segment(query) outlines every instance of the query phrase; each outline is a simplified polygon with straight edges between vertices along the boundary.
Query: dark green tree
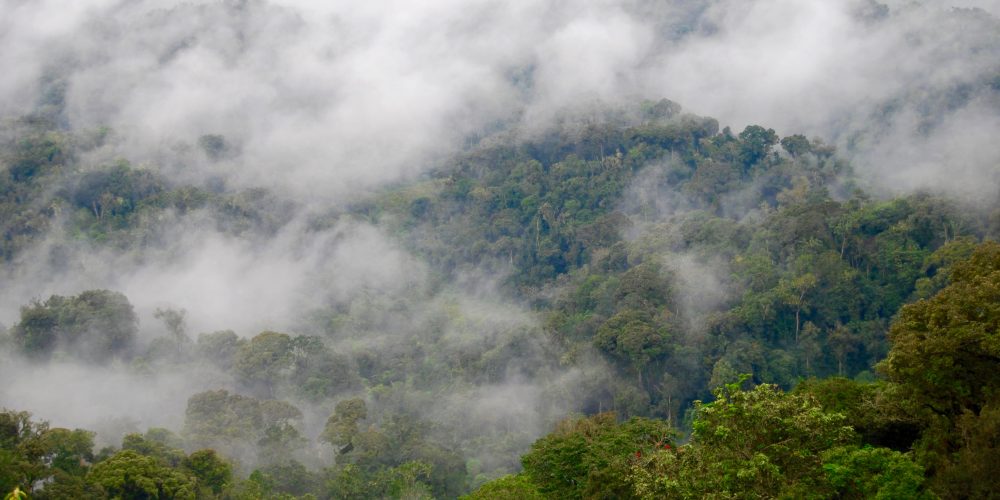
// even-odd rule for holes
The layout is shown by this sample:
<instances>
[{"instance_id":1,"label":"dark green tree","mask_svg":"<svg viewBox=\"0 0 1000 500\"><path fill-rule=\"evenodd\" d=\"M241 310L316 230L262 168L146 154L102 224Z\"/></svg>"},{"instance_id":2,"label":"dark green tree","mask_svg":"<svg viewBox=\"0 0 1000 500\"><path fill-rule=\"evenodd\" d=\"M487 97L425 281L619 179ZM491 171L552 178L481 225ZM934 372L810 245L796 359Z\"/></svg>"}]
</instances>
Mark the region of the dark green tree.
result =
<instances>
[{"instance_id":1,"label":"dark green tree","mask_svg":"<svg viewBox=\"0 0 1000 500\"><path fill-rule=\"evenodd\" d=\"M185 417L183 435L190 446L217 449L224 452L247 451L254 453L261 462L279 460L303 442L297 427L302 418L301 411L286 402L275 400L262 400L218 390L195 394L189 399Z\"/></svg>"},{"instance_id":2,"label":"dark green tree","mask_svg":"<svg viewBox=\"0 0 1000 500\"><path fill-rule=\"evenodd\" d=\"M158 499L195 500L197 489L196 478L183 471L167 467L154 458L145 456L131 450L124 450L93 466L87 476L87 481L102 488L110 498L119 498L125 500Z\"/></svg>"},{"instance_id":3,"label":"dark green tree","mask_svg":"<svg viewBox=\"0 0 1000 500\"><path fill-rule=\"evenodd\" d=\"M274 387L281 377L290 373L294 359L292 338L286 334L270 331L266 331L257 335L240 347L234 359L233 368L238 377L253 390L258 390L265 396L269 397L273 396Z\"/></svg>"},{"instance_id":4,"label":"dark green tree","mask_svg":"<svg viewBox=\"0 0 1000 500\"><path fill-rule=\"evenodd\" d=\"M808 139L802 135L798 134L782 138L780 142L784 150L794 157L797 157L807 153L811 152L811 145Z\"/></svg>"},{"instance_id":5,"label":"dark green tree","mask_svg":"<svg viewBox=\"0 0 1000 500\"><path fill-rule=\"evenodd\" d=\"M977 246L969 259L954 264L951 268L950 284L932 297L903 307L890 329L891 351L878 368L900 387L900 394L924 425L923 435L915 446L921 460L935 477L935 491L945 497L975 496L1000 486L998 476L983 469L983 465L1000 463L1000 454L994 432L998 427L997 410L1000 406L1000 329L1000 243L987 242Z\"/></svg>"},{"instance_id":6,"label":"dark green tree","mask_svg":"<svg viewBox=\"0 0 1000 500\"><path fill-rule=\"evenodd\" d=\"M741 142L740 158L744 165L748 168L766 157L770 152L772 147L778 143L778 137L773 129L766 129L757 125L749 125L738 135Z\"/></svg>"},{"instance_id":7,"label":"dark green tree","mask_svg":"<svg viewBox=\"0 0 1000 500\"><path fill-rule=\"evenodd\" d=\"M130 353L138 330L138 320L131 304L123 294L107 290L89 290L70 297L54 295L44 302L36 302L21 309L21 319L11 330L12 338L28 356L46 358L58 349L76 357L91 361L103 361L116 356L125 356Z\"/></svg>"},{"instance_id":8,"label":"dark green tree","mask_svg":"<svg viewBox=\"0 0 1000 500\"><path fill-rule=\"evenodd\" d=\"M232 466L218 455L215 450L205 449L193 452L182 460L182 467L189 471L197 478L199 487L207 489L214 495L219 495L232 484L233 479Z\"/></svg>"}]
</instances>

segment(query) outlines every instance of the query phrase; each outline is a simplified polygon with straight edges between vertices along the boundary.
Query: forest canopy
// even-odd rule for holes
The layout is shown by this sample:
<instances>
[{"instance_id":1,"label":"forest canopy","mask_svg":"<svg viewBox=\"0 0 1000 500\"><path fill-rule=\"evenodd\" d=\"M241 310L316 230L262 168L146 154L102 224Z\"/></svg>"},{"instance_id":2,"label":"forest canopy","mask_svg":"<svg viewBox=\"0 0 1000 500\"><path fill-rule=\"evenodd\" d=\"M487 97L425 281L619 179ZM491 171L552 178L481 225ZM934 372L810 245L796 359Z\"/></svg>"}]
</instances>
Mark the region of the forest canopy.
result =
<instances>
[{"instance_id":1,"label":"forest canopy","mask_svg":"<svg viewBox=\"0 0 1000 500\"><path fill-rule=\"evenodd\" d=\"M449 498L478 487L476 496L511 490L551 498L702 496L721 487L735 495L938 495L960 483L971 496L991 486L970 476L988 465L994 349L997 247L995 214L967 211L948 199L922 194L877 201L864 192L831 147L795 135L779 140L771 130L751 125L738 135L665 101L644 104L641 121L555 131L533 142L502 138L459 156L429 177L313 220L317 228L349 218L380 226L432 268L438 284L416 285L401 295L364 295L316 309L297 334L263 330L248 339L228 330L189 335L183 310L156 309L161 335L142 340L133 304L119 291L95 290L28 303L8 332L8 347L31 362L126 363L134 370L206 369L230 380L221 387L190 394L182 428L127 435L120 446L97 451L89 431L55 429L12 411L11 472L4 486L46 495L63 487L109 496L157 495L165 497L272 494L348 497L424 495ZM123 210L96 202L81 203L73 218L37 215L94 245L151 246L141 223L193 201L225 231L270 233L290 217L231 211L233 196L160 181L156 189L136 189L136 168L121 162L99 181L85 175L75 186L94 186ZM566 420L522 454L535 436L512 420L484 435L474 426L448 435L445 425L413 412L413 393L433 400L460 383L469 389L502 383L514 374L553 380L568 367L597 363L605 367L575 401L552 399L547 419L554 424L566 406L591 416ZM445 284L466 272L485 269L508 276L498 287L511 299L526 302L539 322L502 325L487 344L454 340L475 339L484 320L461 310ZM407 328L414 343L387 348L365 340L413 315L421 319ZM635 192L636 179L655 179L661 196L681 197L688 209L663 211L655 197ZM48 436L80 436L74 449L89 466L61 466L62 442ZM76 175L69 161L52 180L11 173L8 182L53 182ZM80 191L50 190L56 203L77 203ZM145 481L134 486L113 478L123 469ZM324 457L322 467L302 454L311 448ZM308 423L322 407L325 428Z\"/></svg>"}]
</instances>

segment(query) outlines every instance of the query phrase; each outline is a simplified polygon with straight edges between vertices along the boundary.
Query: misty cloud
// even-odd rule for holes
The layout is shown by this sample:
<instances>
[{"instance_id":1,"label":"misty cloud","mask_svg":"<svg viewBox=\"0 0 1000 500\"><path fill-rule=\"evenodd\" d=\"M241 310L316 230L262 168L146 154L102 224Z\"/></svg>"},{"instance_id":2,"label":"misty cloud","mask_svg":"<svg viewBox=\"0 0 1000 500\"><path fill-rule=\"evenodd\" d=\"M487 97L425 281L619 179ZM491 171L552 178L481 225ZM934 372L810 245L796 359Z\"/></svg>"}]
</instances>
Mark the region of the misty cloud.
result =
<instances>
[{"instance_id":1,"label":"misty cloud","mask_svg":"<svg viewBox=\"0 0 1000 500\"><path fill-rule=\"evenodd\" d=\"M39 417L51 421L53 426L96 429L103 434L99 436L101 442L117 445L125 432L141 432L150 427L161 427L179 429L183 421L183 411L191 394L203 390L227 387L232 383L230 377L211 368L184 366L165 370L161 368L155 373L143 373L120 364L99 368L69 360L55 361L42 366L4 354L0 374L5 383L0 391L0 406L28 409Z\"/></svg>"},{"instance_id":2,"label":"misty cloud","mask_svg":"<svg viewBox=\"0 0 1000 500\"><path fill-rule=\"evenodd\" d=\"M189 330L195 332L232 329L249 336L266 329L291 329L310 308L348 299L360 291L379 294L392 294L425 281L425 266L371 226L345 223L321 232L306 232L300 223L291 223L271 239L264 242L218 233L196 214L178 220L161 230L166 243L163 247L146 249L141 255L94 247L84 243L59 248L62 270L52 270L48 259L26 259L1 290L4 307L0 321L9 325L17 321L17 309L24 297L44 299L53 294L72 295L91 288L119 289L130 298L144 324L153 323L152 314L156 308L168 307L186 310ZM43 245L38 253L51 253L52 249ZM48 245L64 244L57 240Z\"/></svg>"},{"instance_id":3,"label":"misty cloud","mask_svg":"<svg viewBox=\"0 0 1000 500\"><path fill-rule=\"evenodd\" d=\"M777 1L715 2L701 21L715 28L711 32L689 36L660 55L650 71L662 93L699 113L714 116L737 130L752 122L776 128L781 135L804 133L836 144L855 161L859 171L895 192L929 187L953 194L974 194L981 200L995 198L996 192L969 192L969 188L996 171L996 159L980 151L993 150L984 136L998 132L996 121L982 119L982 112L997 114L996 88L985 83L997 75L1000 25L995 17L1000 7L996 2L904 3L883 11L863 2ZM908 157L910 151L920 151L938 159L932 167L924 162L914 166ZM856 144L852 140L863 133L877 137L872 144ZM952 10L951 6L980 7L987 11Z\"/></svg>"},{"instance_id":4,"label":"misty cloud","mask_svg":"<svg viewBox=\"0 0 1000 500\"><path fill-rule=\"evenodd\" d=\"M165 8L153 2L125 3L93 0L67 8L54 2L15 3L4 8L0 62L12 70L0 77L0 109L11 111L44 97L40 80L55 80L65 87L64 119L77 128L110 125L121 138L108 153L165 166L161 153L179 142L193 144L201 134L220 134L242 147L243 156L226 176L245 185L282 185L300 194L329 197L415 175L471 137L502 124L538 124L580 106L668 96L698 114L713 116L737 129L754 122L773 127L783 134L806 133L847 147L853 133L878 127L889 140L853 150L862 168L889 183L902 172L911 177L906 186L932 187L956 172L948 163L961 163L959 178L970 179L994 166L993 159L935 148L944 161L938 168L912 167L894 156L924 141L907 114L932 114L948 125L933 129L931 143L958 140L956 129L983 127L995 132L997 123L968 117L970 109L996 109L996 102L979 99L983 81L997 74L997 2L891 3L885 8L859 0L836 2L779 0L651 3L638 1L596 2L583 6L552 2L386 2L375 4L284 2L192 2ZM945 109L926 109L933 99L955 100ZM962 142L975 149L989 146L976 136ZM954 97L956 89L972 85L972 95ZM986 10L956 11L951 6ZM213 170L201 165L202 176Z\"/></svg>"}]
</instances>

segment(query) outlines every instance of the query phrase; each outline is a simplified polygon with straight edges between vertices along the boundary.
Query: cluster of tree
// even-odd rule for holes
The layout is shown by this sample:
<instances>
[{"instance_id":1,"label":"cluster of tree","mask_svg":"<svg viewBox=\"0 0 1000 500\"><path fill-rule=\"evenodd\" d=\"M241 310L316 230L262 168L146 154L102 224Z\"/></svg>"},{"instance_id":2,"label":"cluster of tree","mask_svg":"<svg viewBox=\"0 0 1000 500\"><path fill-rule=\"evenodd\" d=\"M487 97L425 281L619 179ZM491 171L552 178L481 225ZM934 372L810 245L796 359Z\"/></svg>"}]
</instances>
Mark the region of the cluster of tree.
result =
<instances>
[{"instance_id":1,"label":"cluster of tree","mask_svg":"<svg viewBox=\"0 0 1000 500\"><path fill-rule=\"evenodd\" d=\"M56 213L52 206L45 202L50 185L62 179L66 164L73 160L67 144L68 140L65 135L53 130L52 124L38 117L26 117L13 126L14 130L4 134L7 142L0 151L0 159L6 168L0 178L0 219L3 233L0 242L0 253L4 260L9 260L33 241L35 237L45 232Z\"/></svg>"},{"instance_id":2,"label":"cluster of tree","mask_svg":"<svg viewBox=\"0 0 1000 500\"><path fill-rule=\"evenodd\" d=\"M55 357L102 364L114 358L138 365L204 362L232 375L241 391L263 397L273 397L277 387L287 388L300 397L316 401L358 388L360 380L350 359L333 351L318 337L296 336L270 331L262 332L250 339L240 338L231 330L200 334L194 343L185 333L183 311L161 309L156 313L167 325L171 335L158 338L143 348L137 345L138 320L131 304L123 294L107 290L87 290L75 296L66 297L57 295L21 308L20 321L10 328L9 337L16 349L30 359L42 361Z\"/></svg>"},{"instance_id":3,"label":"cluster of tree","mask_svg":"<svg viewBox=\"0 0 1000 500\"><path fill-rule=\"evenodd\" d=\"M475 149L425 181L393 190L353 208L355 214L386 225L446 275L471 267L507 273L510 293L529 302L545 316L547 333L572 360L594 349L620 368L623 384L614 393L585 405L591 412L610 407L623 414L674 417L694 399L709 397L708 388L738 373L750 373L756 383L777 383L786 388L805 377L845 376L871 378L873 364L886 355L887 324L905 302L930 295L941 287L949 264L967 255L978 239L998 236L996 215L923 193L884 201L872 200L853 180L849 166L835 157L833 148L797 134L781 138L772 130L752 124L736 135L710 119L681 114L676 103L645 103L636 120L566 127L529 139L503 138ZM707 268L722 268L726 297L705 310L692 312L690 297L699 293L698 286L680 283L673 271L679 256L691 258ZM639 175L655 194L627 191ZM663 213L664 198L672 208Z\"/></svg>"},{"instance_id":4,"label":"cluster of tree","mask_svg":"<svg viewBox=\"0 0 1000 500\"><path fill-rule=\"evenodd\" d=\"M265 488L274 494L307 495L324 498L367 498L379 490L392 497L402 490L440 497L453 497L469 489L466 461L454 448L453 440L446 446L433 436L430 424L398 404L397 394L426 392L433 398L439 389L429 381L455 385L432 371L425 382L400 386L381 385L416 371L387 352L385 359L374 358L367 347L349 357L330 348L322 338L265 331L247 340L228 330L201 334L194 341L187 335L183 311L158 309L156 316L166 324L169 333L143 346L136 338L137 324L131 304L121 293L93 289L71 297L57 296L22 308L21 320L10 329L10 344L32 362L69 360L102 365L115 358L139 374L163 370L212 367L230 376L235 392L216 390L193 394L188 401L184 425L177 436L163 430L153 430L151 440L166 443L174 450L211 450L224 456L236 474L250 472L251 483L233 482L241 488ZM336 456L335 467L316 471L316 436L304 435L303 412L289 400L321 406L340 400L320 440L332 444L335 448L318 454ZM363 391L366 387L380 414L367 419L367 406L363 399L343 399L347 395ZM26 477L16 484L34 494L49 483L44 479ZM516 461L516 444L499 442L497 453ZM127 330L129 349L113 350L106 346ZM159 496L167 499L191 488L190 480ZM161 468L148 472L159 477L181 477L185 471L165 473ZM123 448L152 456L142 449L131 445L128 437ZM121 459L151 464L149 460L129 456ZM465 447L484 447L482 442L468 442ZM420 358L406 362L429 363L432 359ZM481 368L487 372L495 369L488 363ZM385 375L391 365L398 373ZM518 356L516 350L503 356Z\"/></svg>"},{"instance_id":5,"label":"cluster of tree","mask_svg":"<svg viewBox=\"0 0 1000 500\"><path fill-rule=\"evenodd\" d=\"M775 385L763 384L747 389L749 376L715 389L712 403L694 403L690 442L679 446L671 439L670 428L664 429L638 417L621 424L612 416L602 415L563 422L553 433L537 441L523 459L524 471L483 485L469 498L709 498L986 498L997 492L998 451L997 412L1000 306L1000 243L985 243L976 247L969 258L953 264L948 284L930 298L905 306L891 326L889 356L877 366L887 380L861 383L842 378L809 379L787 394Z\"/></svg>"},{"instance_id":6,"label":"cluster of tree","mask_svg":"<svg viewBox=\"0 0 1000 500\"><path fill-rule=\"evenodd\" d=\"M669 421L636 417L620 423L612 412L565 420L551 434L537 441L522 459L523 472L484 484L470 498L700 498L710 495L745 497L890 498L979 497L996 490L997 444L998 364L997 325L1000 320L1000 243L975 245L967 258L949 263L942 288L930 297L905 306L890 327L890 354L878 367L888 380L863 383L842 378L806 380L788 394L771 384L754 385L748 376L715 389L712 403L693 403L690 442L678 445L679 432ZM212 391L191 397L181 438L162 428L126 436L120 449L93 450L93 432L51 428L13 410L1 413L3 472L0 488L25 488L33 497L152 498L249 498L311 495L322 498L419 497L456 497L466 486L462 456L425 440L426 424L398 416L374 425L362 398L340 400L319 439L333 446L335 466L312 473L298 462L278 458L241 480L233 474L233 464L202 445L240 454L231 444L253 442L268 457L289 457L303 440L294 424L302 415L295 407L280 401ZM233 340L231 367L257 366L246 374L273 373L294 365L292 345L308 341L269 331L242 342L229 331L201 336L199 345L220 347Z\"/></svg>"},{"instance_id":7,"label":"cluster of tree","mask_svg":"<svg viewBox=\"0 0 1000 500\"><path fill-rule=\"evenodd\" d=\"M151 429L146 435L132 434L125 437L120 450L105 449L95 452L92 431L51 428L45 422L34 422L26 412L4 411L0 413L0 490L7 492L17 488L27 493L30 498L175 498L179 499L214 498L235 485L231 465L211 450L201 450L188 454L173 446L175 439L170 432L162 429ZM233 498L256 498L252 496L236 496Z\"/></svg>"},{"instance_id":8,"label":"cluster of tree","mask_svg":"<svg viewBox=\"0 0 1000 500\"><path fill-rule=\"evenodd\" d=\"M998 215L925 194L873 201L853 180L849 167L821 142L752 125L735 134L664 99L598 123L565 126L527 138L512 133L490 138L425 177L311 221L310 231L353 216L377 224L431 264L433 280L394 294L369 291L321 306L302 322L302 335L266 331L246 339L229 330L188 337L182 310L157 311L170 334L147 343L139 338L137 319L126 297L114 291L96 290L29 303L1 343L36 363L71 359L99 365L118 359L137 373L208 366L228 376L231 384L190 397L183 430L126 439L121 450L80 455L80 469L63 470L43 445L4 444L11 461L43 467L2 485L54 496L65 474L80 491L124 497L206 495L353 497L452 497L524 465L524 472L487 483L478 494L559 497L700 496L715 480L729 491L791 496L918 495L951 487L973 496L993 485L972 477L995 469L996 402L992 385L996 323L981 320L996 312L995 272L989 270L992 247L978 242L1000 236ZM51 230L90 244L141 250L162 237L160 223L174 215L200 211L222 231L247 237L272 234L289 221L296 203L260 189L229 191L223 185L183 186L124 161L88 166L79 160L109 132L74 133L39 114L3 126L0 143L0 270L16 264L18 256ZM586 368L597 357L613 368L571 403L558 391L542 394L541 420L557 421L569 406L593 416L566 421L519 462L517 458L536 436L508 416L495 417L487 431L457 414L445 423L420 419L450 394L503 383L513 376L540 381L567 368ZM502 273L504 293L533 307L541 327L462 316L446 288L450 280L469 270ZM211 483L185 462L206 448L229 470L226 481ZM222 136L198 139L206 161L229 161L236 154ZM306 435L303 408L333 413L321 436ZM121 469L134 468L139 487L115 483ZM693 433L689 445L677 445L677 427ZM741 373L753 390L729 385ZM332 445L316 456L317 440Z\"/></svg>"},{"instance_id":9,"label":"cluster of tree","mask_svg":"<svg viewBox=\"0 0 1000 500\"><path fill-rule=\"evenodd\" d=\"M363 400L356 398L339 402L319 438L334 447L338 455L337 465L329 470L328 493L331 498L359 499L377 497L404 498L454 498L466 489L465 462L461 456L426 439L427 424L405 416L394 416L379 427L371 426L364 430L361 425L367 418L367 409Z\"/></svg>"},{"instance_id":10,"label":"cluster of tree","mask_svg":"<svg viewBox=\"0 0 1000 500\"><path fill-rule=\"evenodd\" d=\"M841 413L826 411L812 395L786 394L774 385L761 385L751 390L742 390L738 382L716 389L713 403L695 403L692 440L679 446L674 439L676 432L663 421L635 417L621 424L612 413L562 422L555 432L539 440L523 458L524 471L483 485L467 498L773 498L932 498L926 487L923 468L906 453L860 443L860 438Z\"/></svg>"},{"instance_id":11,"label":"cluster of tree","mask_svg":"<svg viewBox=\"0 0 1000 500\"><path fill-rule=\"evenodd\" d=\"M200 210L210 213L219 230L237 234L258 232L269 235L290 219L295 204L289 200L280 200L264 189L229 191L221 185L209 184L204 186L180 185L147 168L137 167L122 159L108 164L91 165L80 162L80 157L103 144L110 132L106 129L78 132L67 130L50 117L34 114L3 124L0 128L0 163L5 167L0 175L0 256L8 262L52 230L62 230L72 239L127 248L134 248L157 243L159 237L164 213L184 213ZM217 156L218 138L203 138L199 143L209 158Z\"/></svg>"},{"instance_id":12,"label":"cluster of tree","mask_svg":"<svg viewBox=\"0 0 1000 500\"><path fill-rule=\"evenodd\" d=\"M905 302L930 295L940 288L951 264L972 252L975 237L954 237L953 229L965 223L948 203L921 195L882 203L853 199L837 203L824 192L801 200L784 202L756 219L736 221L703 212L687 213L654 228L632 242L616 244L596 262L572 276L567 292L546 311L548 332L572 351L594 347L636 380L635 388L645 393L649 408L663 416L674 415L691 400L708 396L705 388L740 373L751 373L756 383L777 383L787 388L805 377L846 376L870 377L873 364L886 355L888 323ZM679 281L671 262L695 262L704 274L721 279L725 297L707 306L697 303L702 284ZM627 291L641 275L648 283L649 297ZM636 408L618 408L631 415ZM650 371L645 380L635 375Z\"/></svg>"},{"instance_id":13,"label":"cluster of tree","mask_svg":"<svg viewBox=\"0 0 1000 500\"><path fill-rule=\"evenodd\" d=\"M676 154L693 160L701 141L718 133L717 120L681 114L679 106L667 100L645 104L635 120L616 120L579 127L566 126L534 138L520 138L515 135L492 139L434 173L424 184L404 187L353 207L355 214L396 226L413 248L445 272L458 272L470 266L512 271L508 282L520 293L528 293L552 279L587 264L594 252L618 241L626 219L614 210L637 172L652 161Z\"/></svg>"},{"instance_id":14,"label":"cluster of tree","mask_svg":"<svg viewBox=\"0 0 1000 500\"><path fill-rule=\"evenodd\" d=\"M333 445L339 458L335 466L315 472L288 458L293 450L288 446L302 440L288 422L302 416L293 406L273 400L261 400L215 391L192 396L182 437L164 429L153 428L144 434L127 434L118 449L110 447L94 451L94 432L49 427L47 423L32 421L28 412L0 411L0 491L22 490L30 499L63 498L171 499L220 498L231 499L360 498L454 498L465 490L464 461L456 454L424 440L422 424L416 420L398 417L377 428L359 429L358 423L365 420L365 405L359 398L341 401L328 423L321 439ZM253 470L249 475L240 478L239 463L207 447L188 453L183 450L207 442L227 449L226 438L242 439L259 438L259 444L273 460Z\"/></svg>"},{"instance_id":15,"label":"cluster of tree","mask_svg":"<svg viewBox=\"0 0 1000 500\"><path fill-rule=\"evenodd\" d=\"M66 297L55 295L43 302L36 302L21 308L21 319L11 330L10 335L20 351L32 358L48 358L54 355L71 356L97 362L105 361L113 357L130 355L138 330L138 320L128 299L120 293L106 290L88 290L76 296Z\"/></svg>"},{"instance_id":16,"label":"cluster of tree","mask_svg":"<svg viewBox=\"0 0 1000 500\"><path fill-rule=\"evenodd\" d=\"M905 306L890 330L891 351L879 367L893 384L893 396L914 416L923 431L913 446L919 460L928 467L937 490L943 496L966 497L985 497L1000 489L1000 432L1000 373L997 369L1000 354L1000 244L990 242L977 246L970 257L950 266L949 285L930 298Z\"/></svg>"}]
</instances>

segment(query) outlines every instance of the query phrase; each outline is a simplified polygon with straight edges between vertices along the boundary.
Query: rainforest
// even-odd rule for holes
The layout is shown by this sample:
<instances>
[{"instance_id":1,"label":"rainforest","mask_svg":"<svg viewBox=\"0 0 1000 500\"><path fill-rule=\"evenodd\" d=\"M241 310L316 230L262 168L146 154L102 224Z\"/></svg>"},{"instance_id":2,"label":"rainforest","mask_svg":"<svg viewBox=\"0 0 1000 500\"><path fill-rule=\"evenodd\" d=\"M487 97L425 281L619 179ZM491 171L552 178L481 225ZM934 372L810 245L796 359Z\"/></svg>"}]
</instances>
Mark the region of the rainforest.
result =
<instances>
[{"instance_id":1,"label":"rainforest","mask_svg":"<svg viewBox=\"0 0 1000 500\"><path fill-rule=\"evenodd\" d=\"M69 6L49 1L0 3L0 299L0 496L22 499L988 498L1000 491L1000 33L1000 5L993 1L607 0L579 5L555 1L314 2L283 0L162 2L86 0Z\"/></svg>"}]
</instances>

